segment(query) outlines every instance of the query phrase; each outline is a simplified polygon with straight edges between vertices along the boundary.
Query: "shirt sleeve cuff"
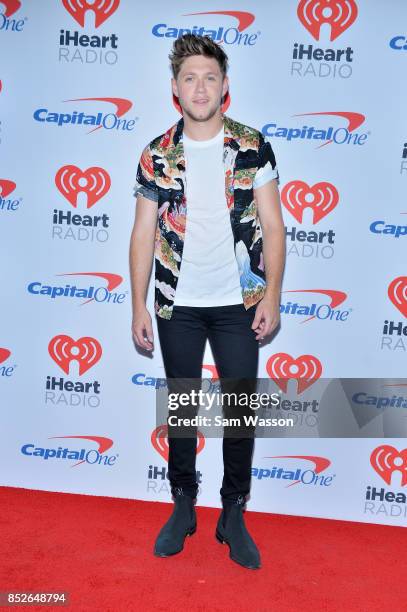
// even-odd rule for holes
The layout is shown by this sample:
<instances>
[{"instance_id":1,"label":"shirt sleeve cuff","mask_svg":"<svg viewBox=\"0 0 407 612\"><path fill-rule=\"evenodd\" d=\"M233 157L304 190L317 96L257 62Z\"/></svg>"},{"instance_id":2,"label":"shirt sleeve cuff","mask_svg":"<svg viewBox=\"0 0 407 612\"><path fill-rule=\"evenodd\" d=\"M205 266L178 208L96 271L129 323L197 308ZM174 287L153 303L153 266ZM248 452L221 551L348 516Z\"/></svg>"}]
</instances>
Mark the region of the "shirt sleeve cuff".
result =
<instances>
[{"instance_id":1,"label":"shirt sleeve cuff","mask_svg":"<svg viewBox=\"0 0 407 612\"><path fill-rule=\"evenodd\" d=\"M135 197L139 194L146 198L151 200L155 202L158 202L158 194L157 192L142 185L138 183L136 183L134 187L133 192L134 197Z\"/></svg>"},{"instance_id":2,"label":"shirt sleeve cuff","mask_svg":"<svg viewBox=\"0 0 407 612\"><path fill-rule=\"evenodd\" d=\"M253 188L256 189L262 186L275 178L279 184L279 176L277 166L273 169L270 162L268 161L265 166L259 169L256 174L255 178L253 182Z\"/></svg>"}]
</instances>

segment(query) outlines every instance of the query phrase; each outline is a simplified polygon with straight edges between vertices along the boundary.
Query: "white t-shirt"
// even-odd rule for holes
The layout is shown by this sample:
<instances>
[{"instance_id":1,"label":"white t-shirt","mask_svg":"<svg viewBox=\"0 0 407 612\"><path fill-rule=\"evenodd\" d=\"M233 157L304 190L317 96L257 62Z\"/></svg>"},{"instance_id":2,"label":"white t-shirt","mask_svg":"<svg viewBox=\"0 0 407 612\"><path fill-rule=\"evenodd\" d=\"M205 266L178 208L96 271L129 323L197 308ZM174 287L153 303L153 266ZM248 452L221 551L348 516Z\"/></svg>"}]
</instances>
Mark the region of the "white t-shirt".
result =
<instances>
[{"instance_id":1,"label":"white t-shirt","mask_svg":"<svg viewBox=\"0 0 407 612\"><path fill-rule=\"evenodd\" d=\"M186 162L186 184L187 216L181 267L175 294L174 305L193 306L219 306L243 303L238 268L234 250L234 243L229 211L226 204L223 156L224 128L216 136L208 140L202 141L193 140L183 133L183 143ZM269 163L257 172L253 186L257 188L276 177L276 172ZM210 180L203 179L210 176Z\"/></svg>"}]
</instances>

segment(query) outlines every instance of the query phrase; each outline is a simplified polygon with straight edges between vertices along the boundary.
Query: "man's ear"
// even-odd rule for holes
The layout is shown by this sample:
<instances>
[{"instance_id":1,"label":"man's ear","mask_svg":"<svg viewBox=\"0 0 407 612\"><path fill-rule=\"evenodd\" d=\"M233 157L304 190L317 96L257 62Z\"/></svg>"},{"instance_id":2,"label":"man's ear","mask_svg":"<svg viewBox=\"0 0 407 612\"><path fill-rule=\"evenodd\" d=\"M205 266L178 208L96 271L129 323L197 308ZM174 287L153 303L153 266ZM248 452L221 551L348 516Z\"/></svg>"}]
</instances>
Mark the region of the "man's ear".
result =
<instances>
[{"instance_id":1,"label":"man's ear","mask_svg":"<svg viewBox=\"0 0 407 612\"><path fill-rule=\"evenodd\" d=\"M229 89L229 80L227 76L225 76L223 80L222 89L222 97L224 97L228 91Z\"/></svg>"},{"instance_id":2,"label":"man's ear","mask_svg":"<svg viewBox=\"0 0 407 612\"><path fill-rule=\"evenodd\" d=\"M178 98L179 97L177 85L176 81L173 77L171 80L171 85L173 94Z\"/></svg>"}]
</instances>

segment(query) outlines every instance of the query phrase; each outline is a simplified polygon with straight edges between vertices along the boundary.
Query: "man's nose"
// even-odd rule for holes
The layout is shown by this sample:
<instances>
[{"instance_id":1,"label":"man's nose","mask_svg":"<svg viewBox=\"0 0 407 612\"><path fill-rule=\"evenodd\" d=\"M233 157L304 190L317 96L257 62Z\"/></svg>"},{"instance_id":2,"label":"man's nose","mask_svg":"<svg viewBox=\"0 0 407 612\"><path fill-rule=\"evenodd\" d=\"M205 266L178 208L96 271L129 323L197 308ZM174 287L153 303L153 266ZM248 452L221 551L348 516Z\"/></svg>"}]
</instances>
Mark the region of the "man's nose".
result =
<instances>
[{"instance_id":1,"label":"man's nose","mask_svg":"<svg viewBox=\"0 0 407 612\"><path fill-rule=\"evenodd\" d=\"M205 81L202 77L202 79L197 79L196 84L196 89L198 92L205 91Z\"/></svg>"}]
</instances>

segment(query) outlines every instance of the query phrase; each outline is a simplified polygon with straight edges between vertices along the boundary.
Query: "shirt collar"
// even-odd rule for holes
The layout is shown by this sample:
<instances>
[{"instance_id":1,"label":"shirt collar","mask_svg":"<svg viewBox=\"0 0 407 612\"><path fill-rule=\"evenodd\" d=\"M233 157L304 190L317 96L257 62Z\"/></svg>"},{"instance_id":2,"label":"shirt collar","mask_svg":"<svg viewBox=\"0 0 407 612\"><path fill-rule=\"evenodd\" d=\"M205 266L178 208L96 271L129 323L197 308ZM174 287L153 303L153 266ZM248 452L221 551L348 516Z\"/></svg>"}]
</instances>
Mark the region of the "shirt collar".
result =
<instances>
[{"instance_id":1,"label":"shirt collar","mask_svg":"<svg viewBox=\"0 0 407 612\"><path fill-rule=\"evenodd\" d=\"M234 121L224 114L222 114L222 118L224 126L224 143L225 145L232 140L238 143L240 139L235 133L233 127ZM177 146L182 139L182 137L184 126L184 120L182 116L173 128L175 128L174 132L173 141L174 146Z\"/></svg>"}]
</instances>

